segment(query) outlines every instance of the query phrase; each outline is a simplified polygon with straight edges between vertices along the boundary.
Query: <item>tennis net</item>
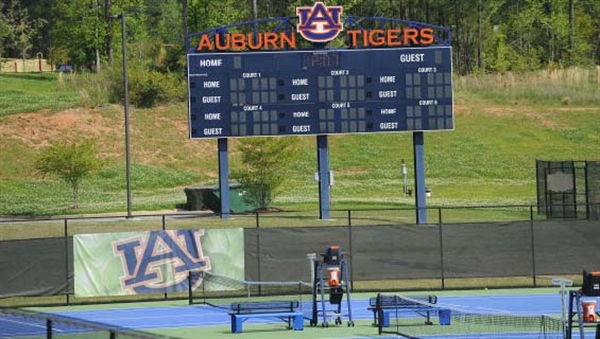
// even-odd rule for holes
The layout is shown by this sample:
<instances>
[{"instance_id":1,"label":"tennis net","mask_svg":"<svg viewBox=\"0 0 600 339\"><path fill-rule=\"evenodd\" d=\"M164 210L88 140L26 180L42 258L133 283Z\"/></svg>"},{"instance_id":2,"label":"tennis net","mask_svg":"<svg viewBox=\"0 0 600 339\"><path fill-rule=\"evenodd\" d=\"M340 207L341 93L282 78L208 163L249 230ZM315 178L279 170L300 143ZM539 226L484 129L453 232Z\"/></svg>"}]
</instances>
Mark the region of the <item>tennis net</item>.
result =
<instances>
[{"instance_id":1,"label":"tennis net","mask_svg":"<svg viewBox=\"0 0 600 339\"><path fill-rule=\"evenodd\" d=\"M89 339L112 339L116 338L131 339L163 339L174 338L146 332L124 328L116 326L83 320L62 315L45 313L16 309L6 309L0 309L0 338L25 338L29 339L46 338L66 338Z\"/></svg>"},{"instance_id":2,"label":"tennis net","mask_svg":"<svg viewBox=\"0 0 600 339\"><path fill-rule=\"evenodd\" d=\"M226 298L232 298L237 300L244 299L251 301L267 300L276 297L285 297L302 302L303 297L308 300L312 292L312 284L301 281L250 281L237 279L205 271L189 272L188 276L189 282L189 304L208 304L213 306L217 306L227 301Z\"/></svg>"},{"instance_id":3,"label":"tennis net","mask_svg":"<svg viewBox=\"0 0 600 339\"><path fill-rule=\"evenodd\" d=\"M560 319L542 315L521 315L501 313L484 313L452 307L441 304L432 304L404 296L385 294L377 295L376 310L379 319L377 323L379 334L385 333L398 335L405 338L450 339L462 338L469 339L563 339L563 324ZM424 321L423 314L431 314L431 322Z\"/></svg>"}]
</instances>

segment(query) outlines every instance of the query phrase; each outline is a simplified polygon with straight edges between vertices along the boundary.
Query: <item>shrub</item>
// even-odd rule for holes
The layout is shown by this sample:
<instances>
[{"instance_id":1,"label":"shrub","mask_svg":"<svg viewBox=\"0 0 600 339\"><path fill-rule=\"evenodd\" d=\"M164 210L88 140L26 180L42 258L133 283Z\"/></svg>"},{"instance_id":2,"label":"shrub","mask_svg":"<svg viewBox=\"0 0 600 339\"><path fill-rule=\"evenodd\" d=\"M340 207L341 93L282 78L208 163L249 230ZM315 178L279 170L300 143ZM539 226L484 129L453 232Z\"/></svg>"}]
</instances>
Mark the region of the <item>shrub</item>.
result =
<instances>
[{"instance_id":1,"label":"shrub","mask_svg":"<svg viewBox=\"0 0 600 339\"><path fill-rule=\"evenodd\" d=\"M132 67L128 69L128 86L130 103L138 107L148 108L163 104L185 101L186 93L186 88L185 83L182 78L173 73L162 73L139 66L137 67ZM119 70L112 73L112 81L111 100L114 102L123 102L123 87L122 74Z\"/></svg>"}]
</instances>

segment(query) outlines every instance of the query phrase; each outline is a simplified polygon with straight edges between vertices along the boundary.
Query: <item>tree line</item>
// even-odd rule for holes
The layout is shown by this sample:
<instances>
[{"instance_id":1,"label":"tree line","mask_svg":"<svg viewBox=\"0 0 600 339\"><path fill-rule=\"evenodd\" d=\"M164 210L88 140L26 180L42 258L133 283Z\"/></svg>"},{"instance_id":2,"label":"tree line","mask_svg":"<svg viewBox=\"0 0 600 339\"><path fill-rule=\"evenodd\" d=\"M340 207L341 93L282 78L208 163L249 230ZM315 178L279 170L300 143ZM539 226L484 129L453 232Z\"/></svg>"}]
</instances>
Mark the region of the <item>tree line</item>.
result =
<instances>
[{"instance_id":1,"label":"tree line","mask_svg":"<svg viewBox=\"0 0 600 339\"><path fill-rule=\"evenodd\" d=\"M57 0L8 0L0 3L0 57L27 58L41 53L55 62L75 65L80 69L101 70L103 65L112 65L120 45L121 31L115 15L125 13L127 20L127 35L131 57L150 60L149 67L164 71L182 71L185 67L184 35L190 33L260 18L295 16L295 7L312 5L313 1L298 0ZM390 17L428 23L450 28L455 71L460 74L534 70L544 68L600 65L600 2L595 0L340 0L324 2L328 5L344 5L344 15Z\"/></svg>"}]
</instances>

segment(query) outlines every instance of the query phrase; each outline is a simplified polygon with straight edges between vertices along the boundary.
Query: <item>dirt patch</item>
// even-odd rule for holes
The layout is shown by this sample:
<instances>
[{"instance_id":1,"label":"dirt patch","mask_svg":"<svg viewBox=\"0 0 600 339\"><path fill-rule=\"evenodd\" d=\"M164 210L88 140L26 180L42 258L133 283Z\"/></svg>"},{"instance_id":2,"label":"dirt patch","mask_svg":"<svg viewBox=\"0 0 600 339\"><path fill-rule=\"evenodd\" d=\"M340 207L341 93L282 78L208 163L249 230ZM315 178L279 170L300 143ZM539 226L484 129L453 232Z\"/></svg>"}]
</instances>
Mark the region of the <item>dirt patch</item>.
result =
<instances>
[{"instance_id":1,"label":"dirt patch","mask_svg":"<svg viewBox=\"0 0 600 339\"><path fill-rule=\"evenodd\" d=\"M35 149L48 146L52 140L74 140L82 138L96 138L100 136L110 135L114 134L114 127L110 126L110 122L105 119L100 112L84 108L74 108L55 113L50 113L46 111L24 114L13 115L6 117L0 127L0 138L17 140L27 146Z\"/></svg>"},{"instance_id":2,"label":"dirt patch","mask_svg":"<svg viewBox=\"0 0 600 339\"><path fill-rule=\"evenodd\" d=\"M124 120L123 107L116 105L97 109L83 108L74 108L56 112L46 110L30 113L10 115L3 117L0 126L0 140L12 140L34 150L38 150L49 146L53 142L58 140L69 141L85 139L96 139L101 158L113 158L118 159L124 156ZM216 157L216 142L212 140L190 140L188 130L187 119L183 119L188 113L184 111L177 113L177 119L173 119L166 114L166 108L159 108L149 110L142 110L132 109L130 113L130 133L131 149L134 162L158 165L177 161L187 157L203 159ZM138 120L143 115L145 120L151 119L150 123L144 123Z\"/></svg>"}]
</instances>

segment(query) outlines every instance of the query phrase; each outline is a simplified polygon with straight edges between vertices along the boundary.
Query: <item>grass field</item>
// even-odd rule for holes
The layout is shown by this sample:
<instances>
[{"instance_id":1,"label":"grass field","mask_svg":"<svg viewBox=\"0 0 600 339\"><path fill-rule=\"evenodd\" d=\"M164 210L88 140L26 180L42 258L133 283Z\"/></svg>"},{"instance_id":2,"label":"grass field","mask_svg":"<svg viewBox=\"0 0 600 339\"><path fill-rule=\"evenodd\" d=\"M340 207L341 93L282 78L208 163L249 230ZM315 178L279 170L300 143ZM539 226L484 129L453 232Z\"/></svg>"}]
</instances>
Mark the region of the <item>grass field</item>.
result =
<instances>
[{"instance_id":1,"label":"grass field","mask_svg":"<svg viewBox=\"0 0 600 339\"><path fill-rule=\"evenodd\" d=\"M535 160L600 160L600 90L592 70L566 70L559 72L462 78L455 79L455 131L427 133L425 137L426 184L433 191L427 206L529 204L535 202ZM92 109L83 107L80 91L68 74L61 80L54 74L32 75L3 75L0 80L0 132L2 155L0 162L0 216L38 216L91 213L122 212L126 210L123 116L121 106L107 105ZM216 140L188 140L187 105L178 104L150 109L131 109L132 185L133 211L173 210L185 203L184 187L216 183L218 176ZM332 209L375 207L404 207L413 205L413 199L401 195L400 159L406 160L412 187L412 136L408 133L329 136L330 166L336 176L331 192ZM93 138L97 141L105 168L81 184L80 210L71 210L71 191L68 185L54 178L42 178L32 169L36 153L57 139ZM275 206L288 210L315 211L318 207L318 189L312 173L317 169L315 137L298 137L297 144L301 150L284 191L275 198ZM229 148L232 167L237 165L236 141L231 139Z\"/></svg>"},{"instance_id":2,"label":"grass field","mask_svg":"<svg viewBox=\"0 0 600 339\"><path fill-rule=\"evenodd\" d=\"M76 88L70 88L62 81L58 79L63 74L43 73L21 74L17 73L0 75L0 87L3 89L0 92L0 118L10 114L35 112L42 110L48 110L55 111L76 106L80 104L80 99Z\"/></svg>"}]
</instances>

